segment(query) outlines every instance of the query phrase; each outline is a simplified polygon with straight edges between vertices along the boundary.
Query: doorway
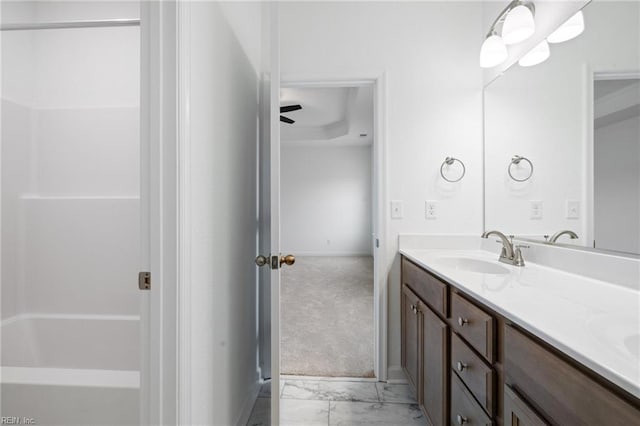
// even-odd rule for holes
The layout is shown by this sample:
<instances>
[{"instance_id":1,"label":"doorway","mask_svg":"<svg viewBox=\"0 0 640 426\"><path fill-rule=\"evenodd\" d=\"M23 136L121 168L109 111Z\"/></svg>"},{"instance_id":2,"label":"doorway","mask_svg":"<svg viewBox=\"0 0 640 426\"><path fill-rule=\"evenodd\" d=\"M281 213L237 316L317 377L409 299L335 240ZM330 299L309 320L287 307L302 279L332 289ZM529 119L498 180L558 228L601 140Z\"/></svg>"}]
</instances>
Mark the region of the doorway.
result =
<instances>
[{"instance_id":1,"label":"doorway","mask_svg":"<svg viewBox=\"0 0 640 426\"><path fill-rule=\"evenodd\" d=\"M283 252L296 254L296 267L282 269L281 288L281 376L375 378L374 289L374 255L373 228L374 110L372 85L346 86L336 87L283 87L280 93L281 115L280 182L281 192L281 247Z\"/></svg>"}]
</instances>

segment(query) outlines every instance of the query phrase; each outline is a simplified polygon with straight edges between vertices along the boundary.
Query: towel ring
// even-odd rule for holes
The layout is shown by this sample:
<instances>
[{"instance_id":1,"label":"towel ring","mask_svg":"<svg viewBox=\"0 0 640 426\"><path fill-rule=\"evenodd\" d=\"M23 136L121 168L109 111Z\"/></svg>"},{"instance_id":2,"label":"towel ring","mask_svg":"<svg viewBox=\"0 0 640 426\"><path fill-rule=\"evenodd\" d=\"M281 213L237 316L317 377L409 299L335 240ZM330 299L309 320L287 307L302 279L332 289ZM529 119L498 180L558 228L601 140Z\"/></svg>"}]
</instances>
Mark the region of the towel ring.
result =
<instances>
[{"instance_id":1,"label":"towel ring","mask_svg":"<svg viewBox=\"0 0 640 426\"><path fill-rule=\"evenodd\" d=\"M459 182L464 176L466 172L466 169L464 163L460 160L456 158L452 157L446 157L440 168L440 173L443 179L447 181L452 183ZM457 179L453 179L453 180L446 177L444 173L444 169L445 165L450 166L455 162L459 162L462 167L462 173Z\"/></svg>"},{"instance_id":2,"label":"towel ring","mask_svg":"<svg viewBox=\"0 0 640 426\"><path fill-rule=\"evenodd\" d=\"M532 163L528 158L517 155L514 155L511 160L511 162L508 167L508 173L511 178L515 181L520 182L524 182L528 180L532 177L534 168ZM530 168L530 172L528 176L523 179L519 179L513 176L511 169L514 164L519 165L521 161L525 161L529 164Z\"/></svg>"}]
</instances>

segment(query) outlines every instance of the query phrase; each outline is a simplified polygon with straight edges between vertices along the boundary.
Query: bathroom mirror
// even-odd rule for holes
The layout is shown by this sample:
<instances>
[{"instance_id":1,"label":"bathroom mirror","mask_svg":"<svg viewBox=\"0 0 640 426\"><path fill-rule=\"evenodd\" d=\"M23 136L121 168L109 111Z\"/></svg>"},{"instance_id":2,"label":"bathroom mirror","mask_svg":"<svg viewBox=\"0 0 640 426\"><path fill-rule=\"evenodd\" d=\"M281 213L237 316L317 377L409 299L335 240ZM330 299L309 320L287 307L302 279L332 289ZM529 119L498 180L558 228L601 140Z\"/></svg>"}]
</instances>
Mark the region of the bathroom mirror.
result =
<instances>
[{"instance_id":1,"label":"bathroom mirror","mask_svg":"<svg viewBox=\"0 0 640 426\"><path fill-rule=\"evenodd\" d=\"M573 240L570 232L559 236L556 243L569 246L636 254L640 254L640 2L594 0L583 8L585 31L572 40L550 45L550 57L538 65L526 67L516 64L486 86L484 92L485 130L485 230L498 229L521 238L549 241L555 232L570 230L579 237Z\"/></svg>"}]
</instances>

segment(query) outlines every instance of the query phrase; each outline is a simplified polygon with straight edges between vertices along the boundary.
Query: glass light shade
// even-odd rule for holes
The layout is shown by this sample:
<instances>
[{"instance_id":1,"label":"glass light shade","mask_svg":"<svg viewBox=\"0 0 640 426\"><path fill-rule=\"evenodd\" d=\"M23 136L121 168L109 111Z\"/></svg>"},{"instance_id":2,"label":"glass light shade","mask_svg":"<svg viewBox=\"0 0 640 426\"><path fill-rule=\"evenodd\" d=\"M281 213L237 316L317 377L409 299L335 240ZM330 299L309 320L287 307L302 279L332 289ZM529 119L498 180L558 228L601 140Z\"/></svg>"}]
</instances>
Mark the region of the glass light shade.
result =
<instances>
[{"instance_id":1,"label":"glass light shade","mask_svg":"<svg viewBox=\"0 0 640 426\"><path fill-rule=\"evenodd\" d=\"M550 55L550 51L549 46L546 40L544 40L537 45L523 57L518 61L519 65L524 67L533 66L541 63L548 59Z\"/></svg>"},{"instance_id":2,"label":"glass light shade","mask_svg":"<svg viewBox=\"0 0 640 426\"><path fill-rule=\"evenodd\" d=\"M559 43L570 40L576 37L581 34L584 30L584 19L582 11L578 11L577 13L570 18L557 29L550 35L548 36L547 41L550 43Z\"/></svg>"},{"instance_id":3,"label":"glass light shade","mask_svg":"<svg viewBox=\"0 0 640 426\"><path fill-rule=\"evenodd\" d=\"M502 38L507 45L518 43L527 39L535 33L535 24L533 15L530 9L523 5L519 5L507 13L502 30Z\"/></svg>"},{"instance_id":4,"label":"glass light shade","mask_svg":"<svg viewBox=\"0 0 640 426\"><path fill-rule=\"evenodd\" d=\"M488 68L493 67L502 63L507 59L508 55L506 45L500 36L494 34L490 36L483 42L480 53L480 66L483 68Z\"/></svg>"}]
</instances>

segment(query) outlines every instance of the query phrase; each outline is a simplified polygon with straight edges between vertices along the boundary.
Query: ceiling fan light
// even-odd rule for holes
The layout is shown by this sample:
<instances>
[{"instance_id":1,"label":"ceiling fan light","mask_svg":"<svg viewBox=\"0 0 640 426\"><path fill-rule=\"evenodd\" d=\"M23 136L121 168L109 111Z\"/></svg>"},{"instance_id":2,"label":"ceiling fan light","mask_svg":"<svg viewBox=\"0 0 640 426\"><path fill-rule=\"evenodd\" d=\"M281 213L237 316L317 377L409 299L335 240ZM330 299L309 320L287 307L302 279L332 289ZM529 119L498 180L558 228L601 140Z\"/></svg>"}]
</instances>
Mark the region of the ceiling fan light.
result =
<instances>
[{"instance_id":1,"label":"ceiling fan light","mask_svg":"<svg viewBox=\"0 0 640 426\"><path fill-rule=\"evenodd\" d=\"M541 63L548 59L550 55L550 51L549 46L546 40L544 40L537 45L523 57L518 61L519 65L524 67L533 66Z\"/></svg>"},{"instance_id":2,"label":"ceiling fan light","mask_svg":"<svg viewBox=\"0 0 640 426\"><path fill-rule=\"evenodd\" d=\"M508 56L507 48L502 38L495 34L493 34L486 38L482 45L480 53L480 66L483 68L490 68L498 65L504 62Z\"/></svg>"},{"instance_id":3,"label":"ceiling fan light","mask_svg":"<svg viewBox=\"0 0 640 426\"><path fill-rule=\"evenodd\" d=\"M572 39L576 37L582 33L585 28L584 21L584 17L582 11L579 11L566 21L557 29L551 34L547 38L548 43L559 43L567 41Z\"/></svg>"},{"instance_id":4,"label":"ceiling fan light","mask_svg":"<svg viewBox=\"0 0 640 426\"><path fill-rule=\"evenodd\" d=\"M520 4L508 12L504 21L502 32L502 37L505 43L509 45L521 42L529 38L535 31L535 23L533 13L527 6Z\"/></svg>"}]
</instances>

